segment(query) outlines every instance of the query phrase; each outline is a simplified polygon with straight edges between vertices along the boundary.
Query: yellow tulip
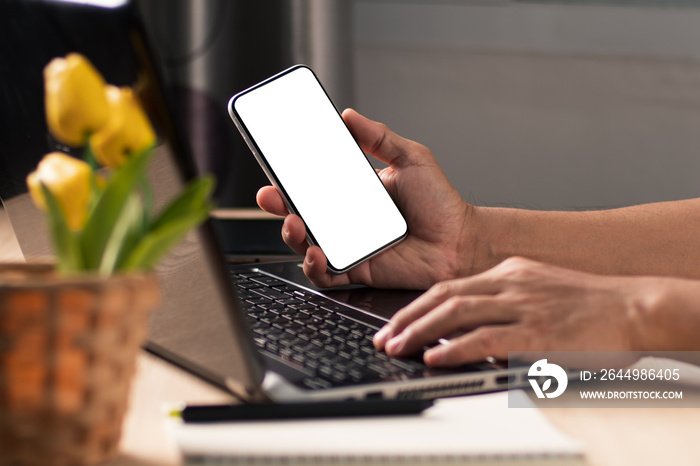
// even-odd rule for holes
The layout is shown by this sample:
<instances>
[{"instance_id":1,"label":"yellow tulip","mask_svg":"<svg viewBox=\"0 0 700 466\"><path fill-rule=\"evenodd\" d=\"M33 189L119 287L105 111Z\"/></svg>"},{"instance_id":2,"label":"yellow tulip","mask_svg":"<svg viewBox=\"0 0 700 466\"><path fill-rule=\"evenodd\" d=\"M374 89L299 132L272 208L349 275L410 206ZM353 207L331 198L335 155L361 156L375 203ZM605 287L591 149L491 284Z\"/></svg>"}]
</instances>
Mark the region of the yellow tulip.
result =
<instances>
[{"instance_id":1,"label":"yellow tulip","mask_svg":"<svg viewBox=\"0 0 700 466\"><path fill-rule=\"evenodd\" d=\"M72 53L63 58L54 58L44 69L45 93L45 100L47 123L50 131L57 140L67 145L75 147L84 145L88 134L96 131L104 125L107 120L108 107L105 92L105 82L102 76L84 56L76 53Z\"/></svg>"},{"instance_id":2,"label":"yellow tulip","mask_svg":"<svg viewBox=\"0 0 700 466\"><path fill-rule=\"evenodd\" d=\"M107 97L109 108L109 118L104 127L90 137L90 147L97 161L104 166L114 168L123 165L130 156L137 154L151 146L157 138L149 120L132 89L125 87L120 88L113 86L107 86Z\"/></svg>"},{"instance_id":3,"label":"yellow tulip","mask_svg":"<svg viewBox=\"0 0 700 466\"><path fill-rule=\"evenodd\" d=\"M36 170L27 176L27 183L31 196L35 204L43 210L47 209L45 197L41 186L42 182L54 196L62 210L69 228L74 231L81 230L86 220L91 190L91 169L87 163L60 152L54 152L45 155L38 165Z\"/></svg>"}]
</instances>

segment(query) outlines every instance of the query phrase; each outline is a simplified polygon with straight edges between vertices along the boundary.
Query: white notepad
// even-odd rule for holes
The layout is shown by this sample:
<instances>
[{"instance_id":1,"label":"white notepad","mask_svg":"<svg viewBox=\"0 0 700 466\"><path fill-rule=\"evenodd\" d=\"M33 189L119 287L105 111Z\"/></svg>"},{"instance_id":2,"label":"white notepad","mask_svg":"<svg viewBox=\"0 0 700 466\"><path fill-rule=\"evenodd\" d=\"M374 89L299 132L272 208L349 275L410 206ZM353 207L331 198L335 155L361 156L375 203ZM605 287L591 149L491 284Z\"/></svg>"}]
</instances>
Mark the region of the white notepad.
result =
<instances>
[{"instance_id":1,"label":"white notepad","mask_svg":"<svg viewBox=\"0 0 700 466\"><path fill-rule=\"evenodd\" d=\"M421 415L311 420L255 421L203 424L185 424L175 421L168 421L168 428L188 464L378 464L395 463L403 465L418 464L472 464L497 462L501 465L513 463L559 464L563 462L583 462L582 446L554 428L537 408L508 408L508 393L496 393L439 400ZM511 392L511 396L528 397L522 392Z\"/></svg>"}]
</instances>

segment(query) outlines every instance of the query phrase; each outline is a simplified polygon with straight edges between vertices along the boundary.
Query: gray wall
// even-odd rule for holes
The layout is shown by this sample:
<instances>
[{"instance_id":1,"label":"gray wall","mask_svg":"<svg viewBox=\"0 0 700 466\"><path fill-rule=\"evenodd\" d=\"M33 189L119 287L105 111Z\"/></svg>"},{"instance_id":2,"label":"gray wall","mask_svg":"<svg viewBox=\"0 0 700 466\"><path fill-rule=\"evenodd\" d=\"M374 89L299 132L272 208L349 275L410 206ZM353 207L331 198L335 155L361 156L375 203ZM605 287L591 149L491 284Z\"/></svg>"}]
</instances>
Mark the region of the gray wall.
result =
<instances>
[{"instance_id":1,"label":"gray wall","mask_svg":"<svg viewBox=\"0 0 700 466\"><path fill-rule=\"evenodd\" d=\"M354 18L355 46L355 107L373 119L383 121L400 134L428 145L465 199L484 205L511 205L540 209L571 209L609 207L700 196L700 8L627 7L444 1L355 0Z\"/></svg>"}]
</instances>

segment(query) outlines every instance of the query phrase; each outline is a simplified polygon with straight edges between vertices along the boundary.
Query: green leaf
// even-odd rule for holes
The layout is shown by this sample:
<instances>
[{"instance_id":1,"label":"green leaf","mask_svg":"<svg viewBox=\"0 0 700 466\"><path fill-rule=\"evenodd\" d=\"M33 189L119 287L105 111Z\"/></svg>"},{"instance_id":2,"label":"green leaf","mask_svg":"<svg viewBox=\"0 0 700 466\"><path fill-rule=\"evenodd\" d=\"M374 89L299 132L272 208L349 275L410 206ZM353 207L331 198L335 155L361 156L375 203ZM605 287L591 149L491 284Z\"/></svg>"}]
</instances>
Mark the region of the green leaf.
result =
<instances>
[{"instance_id":1,"label":"green leaf","mask_svg":"<svg viewBox=\"0 0 700 466\"><path fill-rule=\"evenodd\" d=\"M151 214L153 210L154 202L154 197L152 189L146 173L145 173L139 183L142 198L143 202L143 221L146 223L150 222Z\"/></svg>"},{"instance_id":2,"label":"green leaf","mask_svg":"<svg viewBox=\"0 0 700 466\"><path fill-rule=\"evenodd\" d=\"M127 270L145 270L152 269L162 257L166 255L189 231L203 221L207 219L212 206L209 199L214 186L214 179L211 175L192 180L179 195L166 206L157 218L149 227L147 233L124 261L120 268Z\"/></svg>"},{"instance_id":3,"label":"green leaf","mask_svg":"<svg viewBox=\"0 0 700 466\"><path fill-rule=\"evenodd\" d=\"M90 167L93 172L99 168L99 165L96 160L93 153L89 143L85 147L83 153L83 159ZM86 139L87 141L89 138L89 134Z\"/></svg>"},{"instance_id":4,"label":"green leaf","mask_svg":"<svg viewBox=\"0 0 700 466\"><path fill-rule=\"evenodd\" d=\"M129 249L129 242L133 245L135 232L143 232L143 206L139 197L133 192L127 199L113 230L112 231L106 245L99 268L99 273L105 276L110 275L116 268L123 251Z\"/></svg>"},{"instance_id":5,"label":"green leaf","mask_svg":"<svg viewBox=\"0 0 700 466\"><path fill-rule=\"evenodd\" d=\"M143 199L139 199L142 202L141 207L140 218L134 220L129 229L126 236L123 241L121 249L113 270L122 270L125 261L132 251L145 235L148 231L149 220L145 205L143 203Z\"/></svg>"},{"instance_id":6,"label":"green leaf","mask_svg":"<svg viewBox=\"0 0 700 466\"><path fill-rule=\"evenodd\" d=\"M180 194L165 207L149 229L154 230L175 221L193 211L197 211L205 205L213 190L215 182L213 176L202 176L191 181Z\"/></svg>"},{"instance_id":7,"label":"green leaf","mask_svg":"<svg viewBox=\"0 0 700 466\"><path fill-rule=\"evenodd\" d=\"M69 228L63 212L57 200L51 191L47 188L45 184L41 182L41 188L43 192L47 207L49 226L55 250L58 260L58 269L63 272L75 272L83 269L83 260L78 239L78 235Z\"/></svg>"},{"instance_id":8,"label":"green leaf","mask_svg":"<svg viewBox=\"0 0 700 466\"><path fill-rule=\"evenodd\" d=\"M143 153L130 158L112 177L107 184L88 220L81 236L83 257L85 258L85 265L87 270L96 270L100 266L105 249L127 200L138 182L144 176L145 170L152 154L152 150L148 150Z\"/></svg>"},{"instance_id":9,"label":"green leaf","mask_svg":"<svg viewBox=\"0 0 700 466\"><path fill-rule=\"evenodd\" d=\"M201 206L198 209L192 210L185 215L161 225L157 228L149 231L133 250L125 261L122 269L127 271L136 270L149 270L153 268L161 258L167 254L186 234L190 230L208 218L210 207L209 203Z\"/></svg>"}]
</instances>

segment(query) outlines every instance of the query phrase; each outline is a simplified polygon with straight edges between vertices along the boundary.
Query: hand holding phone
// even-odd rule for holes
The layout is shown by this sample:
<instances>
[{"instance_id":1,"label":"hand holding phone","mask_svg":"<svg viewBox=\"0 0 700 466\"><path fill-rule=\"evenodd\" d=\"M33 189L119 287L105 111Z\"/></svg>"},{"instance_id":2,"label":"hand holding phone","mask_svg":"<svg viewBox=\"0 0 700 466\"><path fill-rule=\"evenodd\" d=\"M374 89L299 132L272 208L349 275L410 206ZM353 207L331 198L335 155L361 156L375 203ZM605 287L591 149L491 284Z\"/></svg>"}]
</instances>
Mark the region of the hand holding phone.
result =
<instances>
[{"instance_id":1,"label":"hand holding phone","mask_svg":"<svg viewBox=\"0 0 700 466\"><path fill-rule=\"evenodd\" d=\"M335 273L342 273L401 241L408 233L406 222L375 171L354 139L313 72L305 66L295 66L232 97L229 102L229 113L268 177L281 194L290 212L298 214L306 224L309 243L318 245L327 257L329 270Z\"/></svg>"}]
</instances>

